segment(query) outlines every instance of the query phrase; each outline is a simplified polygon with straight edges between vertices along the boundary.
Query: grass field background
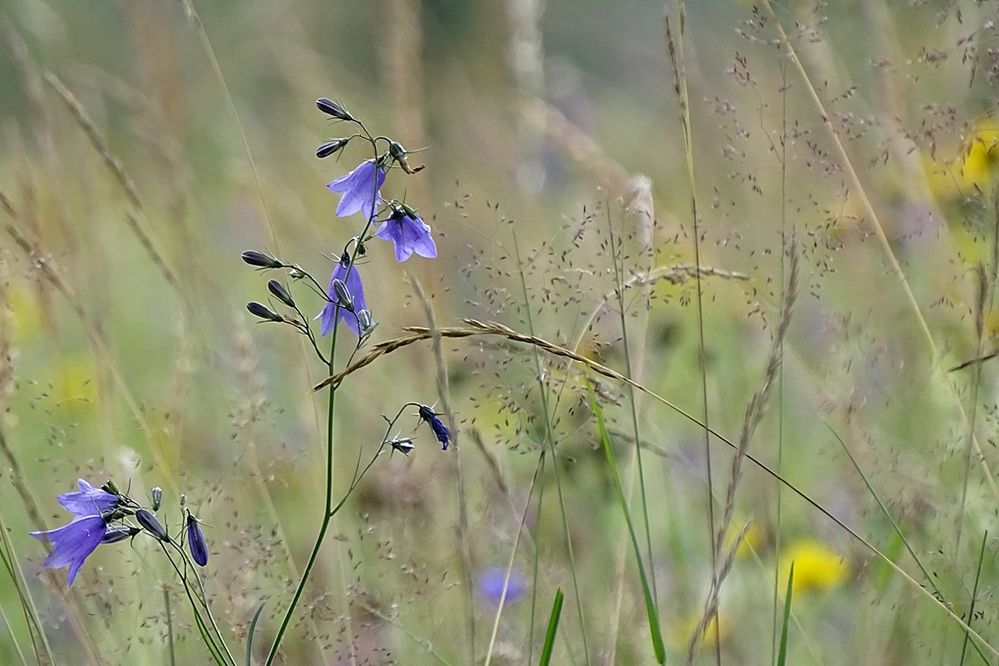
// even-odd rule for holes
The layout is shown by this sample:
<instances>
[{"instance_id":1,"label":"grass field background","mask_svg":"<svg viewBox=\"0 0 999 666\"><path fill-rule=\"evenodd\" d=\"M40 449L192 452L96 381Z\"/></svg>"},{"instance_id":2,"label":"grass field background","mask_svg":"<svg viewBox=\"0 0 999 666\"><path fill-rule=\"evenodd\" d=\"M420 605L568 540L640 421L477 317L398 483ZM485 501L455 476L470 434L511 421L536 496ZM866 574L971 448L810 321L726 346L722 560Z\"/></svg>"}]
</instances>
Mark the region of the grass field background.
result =
<instances>
[{"instance_id":1,"label":"grass field background","mask_svg":"<svg viewBox=\"0 0 999 666\"><path fill-rule=\"evenodd\" d=\"M404 335L406 326L463 327L465 318L505 325L514 335L479 335L406 345L346 378L337 394L334 493L345 492L359 456L376 450L389 417L407 400L451 408L456 443L444 453L413 413L396 428L417 443L413 454L381 457L335 518L278 660L285 664L537 664L557 589L565 594L551 658L553 664L644 664L656 661L639 569L615 483L620 478L670 663L775 664L786 625L788 664L996 664L999 361L953 367L992 351L999 328L995 297L999 217L999 25L997 2L668 2L379 0L371 3L9 0L0 9L0 396L0 515L7 569L0 571L0 663L45 663L47 656L27 617L38 617L57 663L210 663L180 588L149 538L99 547L69 589L63 571L44 571L45 548L27 534L66 522L55 498L84 477L97 485L110 478L139 498L161 485L170 528L180 526L179 493L203 522L212 556L204 580L223 633L242 660L249 624L263 602L252 655L261 664L309 554L323 509L326 393L311 388L328 374L301 335L251 318L245 302L266 299L266 278L239 261L244 250L266 250L325 279L360 219L335 217L337 198L323 186L369 157L359 145L321 161L314 148L343 131L313 105L318 96L340 100L371 129L416 150L417 175L392 171L385 189L416 207L433 229L440 256L397 264L386 241L372 241L359 267L378 328L367 346ZM744 456L748 453L814 501L812 505ZM310 317L323 303L301 288L295 296ZM720 578L717 618L705 610L713 577ZM665 401L742 447L738 454ZM501 608L494 589L510 570L510 586ZM631 378L639 388L595 370L595 364ZM551 353L552 344L580 354L575 361ZM590 395L607 421L602 439ZM790 615L783 619L792 560Z\"/></svg>"}]
</instances>

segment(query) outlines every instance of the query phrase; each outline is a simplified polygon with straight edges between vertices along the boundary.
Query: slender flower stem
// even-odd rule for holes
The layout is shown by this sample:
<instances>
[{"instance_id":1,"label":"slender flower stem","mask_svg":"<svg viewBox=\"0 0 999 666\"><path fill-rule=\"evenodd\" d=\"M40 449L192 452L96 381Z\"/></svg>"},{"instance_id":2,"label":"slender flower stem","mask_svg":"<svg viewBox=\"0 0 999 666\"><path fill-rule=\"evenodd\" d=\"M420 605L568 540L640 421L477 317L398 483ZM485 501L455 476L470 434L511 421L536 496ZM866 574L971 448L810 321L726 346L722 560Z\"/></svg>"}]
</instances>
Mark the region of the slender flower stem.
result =
<instances>
[{"instance_id":1,"label":"slender flower stem","mask_svg":"<svg viewBox=\"0 0 999 666\"><path fill-rule=\"evenodd\" d=\"M267 656L264 666L269 666L274 662L282 640L316 562L334 513L333 500L333 476L335 399L338 386L331 386L328 399L327 420L325 499L323 517L311 552L293 597L286 611ZM340 304L338 300L335 305L330 350L326 365L331 375L335 372L335 355L339 326ZM364 238L374 222L377 201L378 181L377 168L373 184L371 213L359 237ZM344 279L348 277L354 266L360 245L355 244L350 256ZM359 121L355 121L361 127L369 141L375 154L376 168L378 155L376 142ZM349 494L344 497L336 508L338 509Z\"/></svg>"}]
</instances>

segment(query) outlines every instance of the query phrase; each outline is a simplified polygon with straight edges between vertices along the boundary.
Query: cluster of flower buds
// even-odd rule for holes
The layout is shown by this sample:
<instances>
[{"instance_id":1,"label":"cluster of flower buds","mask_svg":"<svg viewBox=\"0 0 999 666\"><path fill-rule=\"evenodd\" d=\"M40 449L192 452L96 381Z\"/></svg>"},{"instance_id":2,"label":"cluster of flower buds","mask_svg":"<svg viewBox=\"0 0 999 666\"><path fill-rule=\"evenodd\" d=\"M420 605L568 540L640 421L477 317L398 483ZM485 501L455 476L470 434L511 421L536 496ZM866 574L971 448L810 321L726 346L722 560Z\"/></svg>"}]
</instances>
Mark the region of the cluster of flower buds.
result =
<instances>
[{"instance_id":1,"label":"cluster of flower buds","mask_svg":"<svg viewBox=\"0 0 999 666\"><path fill-rule=\"evenodd\" d=\"M150 508L146 508L118 489L113 481L109 481L100 488L96 488L85 480L78 479L78 491L57 495L57 501L75 517L69 524L52 530L31 532L31 536L52 543L52 550L42 565L51 568L69 567L68 584L72 585L80 568L86 559L102 544L113 544L145 533L162 543L172 545L183 555L183 542L178 543L154 514L161 508L163 492L158 486L151 491ZM187 511L187 540L192 559L202 567L208 562L208 551L204 536L196 519Z\"/></svg>"}]
</instances>

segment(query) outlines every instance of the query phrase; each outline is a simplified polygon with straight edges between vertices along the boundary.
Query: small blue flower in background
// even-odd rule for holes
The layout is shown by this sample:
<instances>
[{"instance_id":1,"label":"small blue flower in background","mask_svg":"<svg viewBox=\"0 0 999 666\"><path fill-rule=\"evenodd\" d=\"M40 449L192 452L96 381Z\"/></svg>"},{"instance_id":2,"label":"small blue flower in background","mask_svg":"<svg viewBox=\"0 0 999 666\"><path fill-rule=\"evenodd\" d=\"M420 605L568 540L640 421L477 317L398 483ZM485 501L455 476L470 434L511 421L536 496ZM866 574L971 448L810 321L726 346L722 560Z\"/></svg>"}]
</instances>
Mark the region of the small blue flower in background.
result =
<instances>
[{"instance_id":1,"label":"small blue flower in background","mask_svg":"<svg viewBox=\"0 0 999 666\"><path fill-rule=\"evenodd\" d=\"M437 248L435 242L430 233L432 229L412 210L405 206L393 205L391 215L381 226L377 231L376 236L383 239L393 241L397 261L401 263L407 260L414 252L421 257L432 258L437 257Z\"/></svg>"},{"instance_id":2,"label":"small blue flower in background","mask_svg":"<svg viewBox=\"0 0 999 666\"><path fill-rule=\"evenodd\" d=\"M434 412L433 409L425 405L420 405L419 410L419 416L430 426L439 442L442 444L442 449L446 451L448 449L450 437L450 432L444 423L438 417L439 415Z\"/></svg>"},{"instance_id":3,"label":"small blue flower in background","mask_svg":"<svg viewBox=\"0 0 999 666\"><path fill-rule=\"evenodd\" d=\"M336 210L336 215L340 217L347 217L359 211L363 213L369 221L374 217L374 204L380 201L380 189L385 180L387 169L383 165L376 166L374 159L363 162L351 172L334 180L327 184L327 188L331 191L343 194Z\"/></svg>"},{"instance_id":4,"label":"small blue flower in background","mask_svg":"<svg viewBox=\"0 0 999 666\"><path fill-rule=\"evenodd\" d=\"M48 541L53 545L53 549L42 565L48 568L58 568L69 566L68 585L72 585L79 570L85 560L101 543L106 531L106 520L99 515L90 515L76 520L62 527L47 531L38 531L29 533L35 538Z\"/></svg>"},{"instance_id":5,"label":"small blue flower in background","mask_svg":"<svg viewBox=\"0 0 999 666\"><path fill-rule=\"evenodd\" d=\"M492 605L498 605L502 597L504 584L506 577L506 569L502 567L491 567L480 573L477 579L477 588L480 598ZM511 570L506 592L505 604L511 604L522 598L527 590L527 583L523 576L516 570Z\"/></svg>"},{"instance_id":6,"label":"small blue flower in background","mask_svg":"<svg viewBox=\"0 0 999 666\"><path fill-rule=\"evenodd\" d=\"M335 280L339 280L344 283L352 299L353 311L349 311L341 305L338 312L338 318L343 320L351 331L356 335L360 335L360 329L356 313L367 308L363 288L357 265L353 265L348 275L347 268L350 264L350 257L345 253L337 263L332 272L327 293L329 300L316 318L321 320L320 333L324 336L330 333L335 325L334 316L337 311L337 297L333 285Z\"/></svg>"},{"instance_id":7,"label":"small blue flower in background","mask_svg":"<svg viewBox=\"0 0 999 666\"><path fill-rule=\"evenodd\" d=\"M78 516L89 516L100 515L111 511L119 505L119 496L101 489L95 488L84 479L78 479L79 491L61 494L56 497L59 503L68 511Z\"/></svg>"},{"instance_id":8,"label":"small blue flower in background","mask_svg":"<svg viewBox=\"0 0 999 666\"><path fill-rule=\"evenodd\" d=\"M207 565L209 555L206 541L198 520L194 515L188 512L186 522L188 546L191 553L192 557L197 564L203 567Z\"/></svg>"}]
</instances>

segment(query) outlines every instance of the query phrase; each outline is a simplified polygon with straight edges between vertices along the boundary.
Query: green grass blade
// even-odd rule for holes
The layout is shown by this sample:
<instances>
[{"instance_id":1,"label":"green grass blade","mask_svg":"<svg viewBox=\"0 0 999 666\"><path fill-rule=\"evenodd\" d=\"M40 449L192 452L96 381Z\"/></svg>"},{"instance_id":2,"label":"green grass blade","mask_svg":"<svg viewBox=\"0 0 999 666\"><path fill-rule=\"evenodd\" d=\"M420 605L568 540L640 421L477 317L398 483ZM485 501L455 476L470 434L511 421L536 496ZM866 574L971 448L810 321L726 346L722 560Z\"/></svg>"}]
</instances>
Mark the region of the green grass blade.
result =
<instances>
[{"instance_id":1,"label":"green grass blade","mask_svg":"<svg viewBox=\"0 0 999 666\"><path fill-rule=\"evenodd\" d=\"M256 626L261 615L265 604L261 603L257 609L252 619L248 629L245 662L246 666L252 666L252 648L254 635Z\"/></svg>"},{"instance_id":2,"label":"green grass blade","mask_svg":"<svg viewBox=\"0 0 999 666\"><path fill-rule=\"evenodd\" d=\"M776 661L777 666L785 666L787 655L787 651L789 624L792 599L794 568L794 562L792 561L790 568L787 585L782 624L779 648Z\"/></svg>"},{"instance_id":3,"label":"green grass blade","mask_svg":"<svg viewBox=\"0 0 999 666\"><path fill-rule=\"evenodd\" d=\"M539 664L541 666L547 666L550 662L553 650L556 633L564 600L564 595L561 589L558 587L555 597L546 633L545 640L541 654Z\"/></svg>"},{"instance_id":4,"label":"green grass blade","mask_svg":"<svg viewBox=\"0 0 999 666\"><path fill-rule=\"evenodd\" d=\"M977 596L985 550L988 536L988 531L986 530L983 536L976 575L972 591L970 605L967 617L967 622L969 626L974 619L976 598ZM969 633L965 629L960 661L961 666L965 663L967 649L969 642Z\"/></svg>"},{"instance_id":5,"label":"green grass blade","mask_svg":"<svg viewBox=\"0 0 999 666\"><path fill-rule=\"evenodd\" d=\"M652 594L642 558L641 552L619 474L615 456L613 452L601 409L595 398L592 386L588 381L587 386L590 405L597 422L601 441L620 504L625 518L635 554L642 586L653 647L656 657L657 663L664 664L666 659L665 649L655 602Z\"/></svg>"}]
</instances>

